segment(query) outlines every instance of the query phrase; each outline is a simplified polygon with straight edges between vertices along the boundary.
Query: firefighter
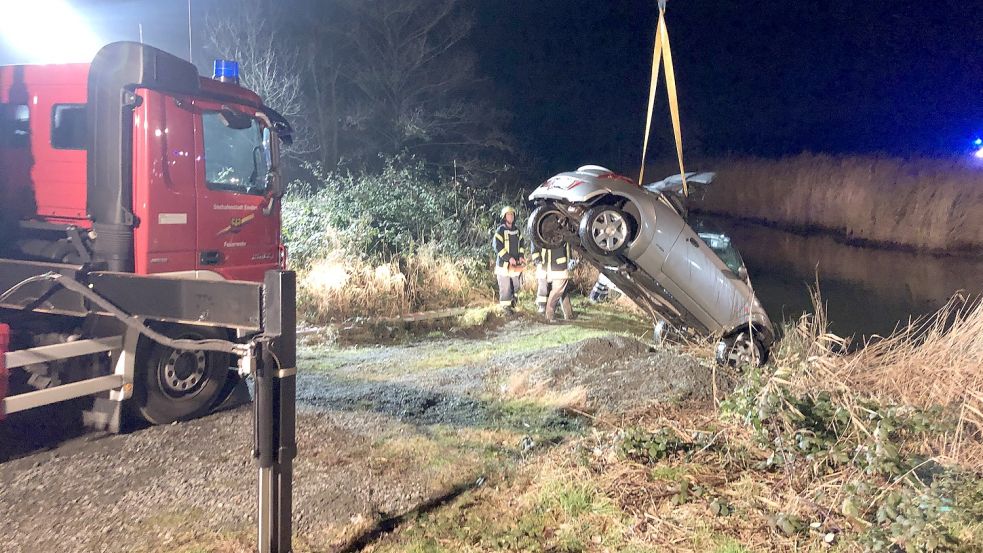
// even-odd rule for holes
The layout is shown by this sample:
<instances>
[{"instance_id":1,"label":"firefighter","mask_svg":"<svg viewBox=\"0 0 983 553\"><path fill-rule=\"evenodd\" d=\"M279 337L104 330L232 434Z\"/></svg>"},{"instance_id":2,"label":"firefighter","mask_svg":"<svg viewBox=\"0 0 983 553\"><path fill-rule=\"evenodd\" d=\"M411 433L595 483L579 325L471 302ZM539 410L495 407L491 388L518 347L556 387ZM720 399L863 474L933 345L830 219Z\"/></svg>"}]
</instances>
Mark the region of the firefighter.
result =
<instances>
[{"instance_id":1,"label":"firefighter","mask_svg":"<svg viewBox=\"0 0 983 553\"><path fill-rule=\"evenodd\" d=\"M554 315L558 304L561 306L564 318L569 321L574 318L568 287L570 276L570 269L574 264L571 254L571 248L567 242L555 248L548 248L541 251L541 267L545 275L545 281L548 294L546 298L545 315L547 322L552 324L555 320Z\"/></svg>"},{"instance_id":2,"label":"firefighter","mask_svg":"<svg viewBox=\"0 0 983 553\"><path fill-rule=\"evenodd\" d=\"M495 273L499 289L499 303L507 312L511 313L515 306L517 294L521 288L521 278L526 260L525 255L525 249L519 229L515 225L515 211L511 206L506 206L501 210L500 217L501 223L496 230L493 239L493 247L496 257Z\"/></svg>"}]
</instances>

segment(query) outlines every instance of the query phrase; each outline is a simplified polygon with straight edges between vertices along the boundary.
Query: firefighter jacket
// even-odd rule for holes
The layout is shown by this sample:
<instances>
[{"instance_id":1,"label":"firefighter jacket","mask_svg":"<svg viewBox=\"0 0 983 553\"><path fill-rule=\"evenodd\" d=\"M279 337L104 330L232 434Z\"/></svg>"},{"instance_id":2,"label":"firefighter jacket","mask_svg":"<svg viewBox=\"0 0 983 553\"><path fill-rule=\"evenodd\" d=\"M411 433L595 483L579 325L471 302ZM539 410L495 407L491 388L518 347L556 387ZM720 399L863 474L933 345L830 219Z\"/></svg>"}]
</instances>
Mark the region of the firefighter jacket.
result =
<instances>
[{"instance_id":1,"label":"firefighter jacket","mask_svg":"<svg viewBox=\"0 0 983 553\"><path fill-rule=\"evenodd\" d=\"M567 279L571 278L568 263L572 260L570 247L568 243L564 243L563 245L555 248L539 249L534 249L531 256L532 260L537 266L537 279L545 277L549 281Z\"/></svg>"},{"instance_id":2,"label":"firefighter jacket","mask_svg":"<svg viewBox=\"0 0 983 553\"><path fill-rule=\"evenodd\" d=\"M519 276L522 272L522 268L519 264L519 260L525 256L525 248L523 244L521 234L519 230L514 224L511 229L502 224L496 229L493 241L493 248L496 254L496 261L495 274L501 276ZM515 260L515 266L511 266L509 260Z\"/></svg>"}]
</instances>

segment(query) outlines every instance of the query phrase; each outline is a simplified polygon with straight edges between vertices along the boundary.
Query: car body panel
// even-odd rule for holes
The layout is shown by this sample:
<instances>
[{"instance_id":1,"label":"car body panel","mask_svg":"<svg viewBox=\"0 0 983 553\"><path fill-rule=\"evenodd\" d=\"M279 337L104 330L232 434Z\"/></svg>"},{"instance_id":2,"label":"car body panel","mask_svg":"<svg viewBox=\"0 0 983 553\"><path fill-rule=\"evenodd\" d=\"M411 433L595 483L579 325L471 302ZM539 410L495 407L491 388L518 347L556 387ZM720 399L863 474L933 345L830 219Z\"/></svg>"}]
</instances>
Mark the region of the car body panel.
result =
<instances>
[{"instance_id":1,"label":"car body panel","mask_svg":"<svg viewBox=\"0 0 983 553\"><path fill-rule=\"evenodd\" d=\"M571 241L583 257L594 264L616 285L655 317L667 319L674 324L711 334L728 335L752 324L766 348L774 339L774 329L748 282L716 253L707 240L713 239L713 235L702 236L688 224L683 215L665 195L681 191L681 178L677 175L642 188L630 179L598 166L585 166L576 171L561 173L547 180L530 195L530 201L554 204L572 218L579 218L587 208L600 203L616 203L635 220L637 228L626 249L615 258L592 255L581 246L578 239ZM686 176L697 184L706 185L713 179L714 173L693 173Z\"/></svg>"}]
</instances>

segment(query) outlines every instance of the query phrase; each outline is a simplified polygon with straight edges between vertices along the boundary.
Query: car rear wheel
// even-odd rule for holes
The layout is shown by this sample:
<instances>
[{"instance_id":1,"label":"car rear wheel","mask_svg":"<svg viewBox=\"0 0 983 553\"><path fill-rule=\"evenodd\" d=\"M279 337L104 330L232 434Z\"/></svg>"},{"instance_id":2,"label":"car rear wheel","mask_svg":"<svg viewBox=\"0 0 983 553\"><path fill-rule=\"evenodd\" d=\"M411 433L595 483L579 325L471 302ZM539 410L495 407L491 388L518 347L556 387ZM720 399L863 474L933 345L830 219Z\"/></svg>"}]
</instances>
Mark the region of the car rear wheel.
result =
<instances>
[{"instance_id":1,"label":"car rear wheel","mask_svg":"<svg viewBox=\"0 0 983 553\"><path fill-rule=\"evenodd\" d=\"M553 205L544 204L535 208L531 214L528 222L527 231L533 244L540 248L546 249L559 247L573 237L574 233L570 226L564 213Z\"/></svg>"},{"instance_id":2,"label":"car rear wheel","mask_svg":"<svg viewBox=\"0 0 983 553\"><path fill-rule=\"evenodd\" d=\"M581 220L579 234L583 247L588 251L596 255L611 257L623 253L628 244L632 225L626 213L616 207L609 205L602 205L593 207L587 211Z\"/></svg>"},{"instance_id":3,"label":"car rear wheel","mask_svg":"<svg viewBox=\"0 0 983 553\"><path fill-rule=\"evenodd\" d=\"M767 351L763 346L758 338L750 335L746 330L721 339L717 345L715 355L717 363L722 366L740 367L746 365L757 367L763 366L767 359Z\"/></svg>"}]
</instances>

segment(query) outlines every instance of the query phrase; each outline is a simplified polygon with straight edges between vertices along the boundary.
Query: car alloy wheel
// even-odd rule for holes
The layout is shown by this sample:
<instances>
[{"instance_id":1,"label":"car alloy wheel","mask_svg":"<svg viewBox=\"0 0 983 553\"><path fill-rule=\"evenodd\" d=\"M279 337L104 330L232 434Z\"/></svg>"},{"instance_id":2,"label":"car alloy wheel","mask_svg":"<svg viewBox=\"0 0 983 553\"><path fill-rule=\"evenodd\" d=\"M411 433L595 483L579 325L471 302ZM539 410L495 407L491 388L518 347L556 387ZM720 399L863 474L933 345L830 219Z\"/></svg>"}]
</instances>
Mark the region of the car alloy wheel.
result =
<instances>
[{"instance_id":1,"label":"car alloy wheel","mask_svg":"<svg viewBox=\"0 0 983 553\"><path fill-rule=\"evenodd\" d=\"M580 235L583 246L593 253L606 256L613 256L622 253L629 242L630 226L626 214L616 207L606 205L602 206L596 206L587 211L581 223Z\"/></svg>"},{"instance_id":2,"label":"car alloy wheel","mask_svg":"<svg viewBox=\"0 0 983 553\"><path fill-rule=\"evenodd\" d=\"M766 360L766 352L758 339L751 337L744 331L718 341L715 353L716 362L722 366L740 367L746 365L757 367L762 366Z\"/></svg>"}]
</instances>

